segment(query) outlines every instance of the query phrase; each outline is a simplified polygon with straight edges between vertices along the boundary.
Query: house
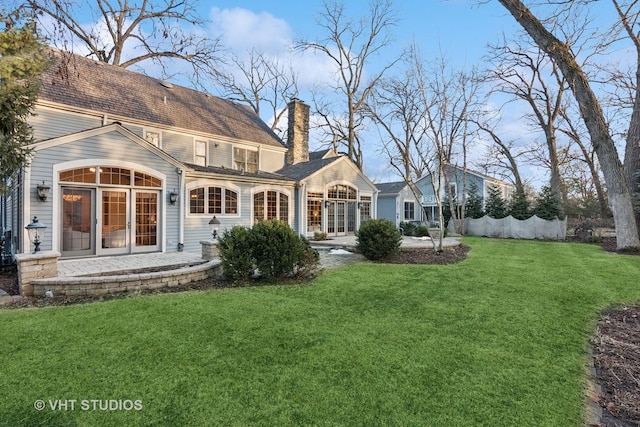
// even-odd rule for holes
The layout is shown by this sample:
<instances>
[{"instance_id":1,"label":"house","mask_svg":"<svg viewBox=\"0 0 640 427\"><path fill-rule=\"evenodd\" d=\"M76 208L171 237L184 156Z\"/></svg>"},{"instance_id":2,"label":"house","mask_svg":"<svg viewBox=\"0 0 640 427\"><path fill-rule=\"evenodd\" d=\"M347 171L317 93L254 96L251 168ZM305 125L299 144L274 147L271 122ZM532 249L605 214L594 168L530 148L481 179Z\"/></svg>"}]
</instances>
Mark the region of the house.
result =
<instances>
[{"instance_id":1,"label":"house","mask_svg":"<svg viewBox=\"0 0 640 427\"><path fill-rule=\"evenodd\" d=\"M75 55L53 51L54 65L43 75L41 95L30 120L35 140L30 163L11 179L11 191L2 198L2 228L12 254L30 252L30 244L25 228L35 216L47 227L40 249L60 252L62 258L99 256L154 252L200 251L200 241L212 238L209 223L214 216L219 219L221 232L236 225L250 226L262 220L276 218L288 222L301 236L312 236L317 230L333 235L354 234L362 221L375 216L378 188L347 158L329 150L319 153L308 153L309 107L295 98L289 105L289 135L287 145L249 108L214 96Z\"/></svg>"},{"instance_id":2,"label":"house","mask_svg":"<svg viewBox=\"0 0 640 427\"><path fill-rule=\"evenodd\" d=\"M514 186L505 182L466 168L449 164L444 166L444 171L447 176L451 191L457 201L461 202L463 197L463 189L466 189L468 195L469 188L475 184L483 200L483 207L488 195L491 187L496 187L500 189L503 199L510 200L515 190ZM421 202L427 216L427 222L433 223L438 221L438 209L435 195L434 186L431 179L431 174L426 174L416 181L416 185L422 194L422 198ZM447 197L444 178L440 186L440 196L443 204Z\"/></svg>"},{"instance_id":3,"label":"house","mask_svg":"<svg viewBox=\"0 0 640 427\"><path fill-rule=\"evenodd\" d=\"M419 197L418 200L405 180L396 182L382 183L376 184L379 191L377 204L378 208L377 217L386 219L394 223L398 228L401 222L405 222L422 221L422 211Z\"/></svg>"}]
</instances>

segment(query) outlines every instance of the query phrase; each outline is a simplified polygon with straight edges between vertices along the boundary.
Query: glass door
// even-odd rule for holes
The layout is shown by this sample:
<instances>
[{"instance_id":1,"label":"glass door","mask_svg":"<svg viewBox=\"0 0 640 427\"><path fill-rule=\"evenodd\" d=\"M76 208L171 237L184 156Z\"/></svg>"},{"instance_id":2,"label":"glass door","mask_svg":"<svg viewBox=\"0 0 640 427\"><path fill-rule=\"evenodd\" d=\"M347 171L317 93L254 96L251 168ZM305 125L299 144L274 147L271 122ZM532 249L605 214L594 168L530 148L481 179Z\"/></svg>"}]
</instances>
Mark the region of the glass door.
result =
<instances>
[{"instance_id":1,"label":"glass door","mask_svg":"<svg viewBox=\"0 0 640 427\"><path fill-rule=\"evenodd\" d=\"M62 218L61 255L64 257L95 255L95 189L90 189L68 188L62 187Z\"/></svg>"},{"instance_id":2,"label":"glass door","mask_svg":"<svg viewBox=\"0 0 640 427\"><path fill-rule=\"evenodd\" d=\"M345 227L346 221L346 217L345 202L336 202L336 235L345 235L346 228Z\"/></svg>"},{"instance_id":3,"label":"glass door","mask_svg":"<svg viewBox=\"0 0 640 427\"><path fill-rule=\"evenodd\" d=\"M130 225L129 196L130 190L111 189L109 190L100 190L100 229L100 254L122 254L130 252Z\"/></svg>"},{"instance_id":4,"label":"glass door","mask_svg":"<svg viewBox=\"0 0 640 427\"><path fill-rule=\"evenodd\" d=\"M160 249L160 242L158 225L159 211L159 192L155 191L134 191L135 207L135 231L133 252L140 252L156 251Z\"/></svg>"}]
</instances>

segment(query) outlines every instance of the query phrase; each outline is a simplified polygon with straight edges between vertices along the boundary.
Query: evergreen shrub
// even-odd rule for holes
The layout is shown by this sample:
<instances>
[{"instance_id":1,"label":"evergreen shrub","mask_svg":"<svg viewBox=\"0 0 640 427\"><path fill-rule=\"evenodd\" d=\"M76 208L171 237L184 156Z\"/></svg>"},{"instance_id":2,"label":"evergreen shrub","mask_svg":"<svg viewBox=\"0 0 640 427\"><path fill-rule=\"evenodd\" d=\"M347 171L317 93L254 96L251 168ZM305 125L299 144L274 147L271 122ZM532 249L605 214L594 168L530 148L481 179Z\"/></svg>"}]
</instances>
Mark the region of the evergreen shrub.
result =
<instances>
[{"instance_id":1,"label":"evergreen shrub","mask_svg":"<svg viewBox=\"0 0 640 427\"><path fill-rule=\"evenodd\" d=\"M222 236L218 239L221 262L224 277L229 280L236 281L246 281L251 278L254 272L254 262L252 254L251 230L242 226L236 226L224 232Z\"/></svg>"},{"instance_id":2,"label":"evergreen shrub","mask_svg":"<svg viewBox=\"0 0 640 427\"><path fill-rule=\"evenodd\" d=\"M400 247L402 237L400 232L391 221L384 219L372 219L361 224L360 228L356 234L356 249L368 259L373 260L382 260L396 255Z\"/></svg>"}]
</instances>

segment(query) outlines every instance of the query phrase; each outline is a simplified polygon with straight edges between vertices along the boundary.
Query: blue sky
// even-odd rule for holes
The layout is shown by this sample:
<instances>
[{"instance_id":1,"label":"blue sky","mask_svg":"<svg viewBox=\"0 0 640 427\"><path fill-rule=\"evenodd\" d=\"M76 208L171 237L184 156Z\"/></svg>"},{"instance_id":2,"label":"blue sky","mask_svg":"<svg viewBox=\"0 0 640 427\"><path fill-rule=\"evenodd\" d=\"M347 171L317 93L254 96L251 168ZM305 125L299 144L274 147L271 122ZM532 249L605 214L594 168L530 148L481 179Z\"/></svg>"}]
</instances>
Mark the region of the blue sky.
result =
<instances>
[{"instance_id":1,"label":"blue sky","mask_svg":"<svg viewBox=\"0 0 640 427\"><path fill-rule=\"evenodd\" d=\"M426 58L445 56L450 64L459 69L477 65L484 54L487 44L496 42L503 32L512 32L515 27L514 21L497 2L478 6L477 1L455 0L450 1L438 0L402 0L392 2L397 13L398 25L393 30L395 39L392 45L369 66L374 70L377 62L381 64L415 40ZM317 24L318 14L322 9L322 0L268 2L259 0L241 1L216 1L214 6L202 7L202 14L211 21L211 32L218 30L224 34L224 43L235 51L240 53L254 47L284 57L290 56L287 51L293 39L315 40L323 35ZM373 131L366 141L365 172L376 181L397 180L387 161L379 155L379 137ZM298 57L294 59L302 87L301 99L305 100L304 87L330 77L329 65L320 58ZM346 13L351 16L365 16L368 9L367 1L346 1ZM317 144L312 135L311 145Z\"/></svg>"},{"instance_id":2,"label":"blue sky","mask_svg":"<svg viewBox=\"0 0 640 427\"><path fill-rule=\"evenodd\" d=\"M368 65L372 73L408 46L414 39L425 59L444 56L451 67L460 71L476 66L483 67L482 59L486 52L487 45L497 43L503 35L512 36L519 29L512 16L496 1L464 0L393 0L393 7L397 12L398 24L393 30L395 39L392 45ZM270 1L258 0L220 0L206 1L200 0L198 10L201 16L209 22L208 32L213 36L222 35L224 45L240 56L253 48L291 62L299 76L300 97L309 102L309 91L312 87L330 79L333 68L327 60L320 55L294 55L289 51L295 39L317 40L323 36L322 30L317 23L319 13L322 9L323 0ZM365 173L376 182L397 180L387 161L379 152L380 142L377 133L371 131L365 139ZM522 129L526 126L518 122L522 110L515 104L508 109L510 119L504 130L514 139L531 140L537 136ZM591 11L597 17L596 24L606 25L613 15L613 9L608 1L592 2ZM363 17L368 15L368 0L344 0L346 16ZM546 183L546 171L523 164L521 173L533 180L536 187ZM473 156L479 157L486 142L480 141ZM319 143L312 133L311 149L319 149ZM271 118L263 117L267 122Z\"/></svg>"}]
</instances>

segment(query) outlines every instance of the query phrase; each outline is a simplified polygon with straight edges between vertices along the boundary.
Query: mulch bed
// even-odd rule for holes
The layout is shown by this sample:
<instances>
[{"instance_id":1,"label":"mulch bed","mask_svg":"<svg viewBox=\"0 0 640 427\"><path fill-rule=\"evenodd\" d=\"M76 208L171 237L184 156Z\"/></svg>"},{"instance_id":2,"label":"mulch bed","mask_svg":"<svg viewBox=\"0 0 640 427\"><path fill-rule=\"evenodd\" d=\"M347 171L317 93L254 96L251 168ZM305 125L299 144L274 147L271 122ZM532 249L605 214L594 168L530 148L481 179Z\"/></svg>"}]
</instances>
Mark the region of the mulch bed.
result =
<instances>
[{"instance_id":1,"label":"mulch bed","mask_svg":"<svg viewBox=\"0 0 640 427\"><path fill-rule=\"evenodd\" d=\"M590 425L606 427L640 427L640 306L633 307L619 307L603 313L592 338L593 358L597 381L603 393L595 398L602 409L602 417L598 424ZM451 264L465 259L470 248L463 245L437 253L430 250L403 252L384 262L402 264ZM8 308L35 307L75 304L92 301L102 301L130 297L125 294L101 296L58 296L51 298L24 298L19 302L4 307ZM177 287L141 292L143 294L154 294L229 287L229 283L222 280L210 279ZM0 270L0 288L12 295L18 295L17 275L14 266L3 266ZM615 252L616 248L615 238L604 238L601 244L604 250Z\"/></svg>"}]
</instances>

